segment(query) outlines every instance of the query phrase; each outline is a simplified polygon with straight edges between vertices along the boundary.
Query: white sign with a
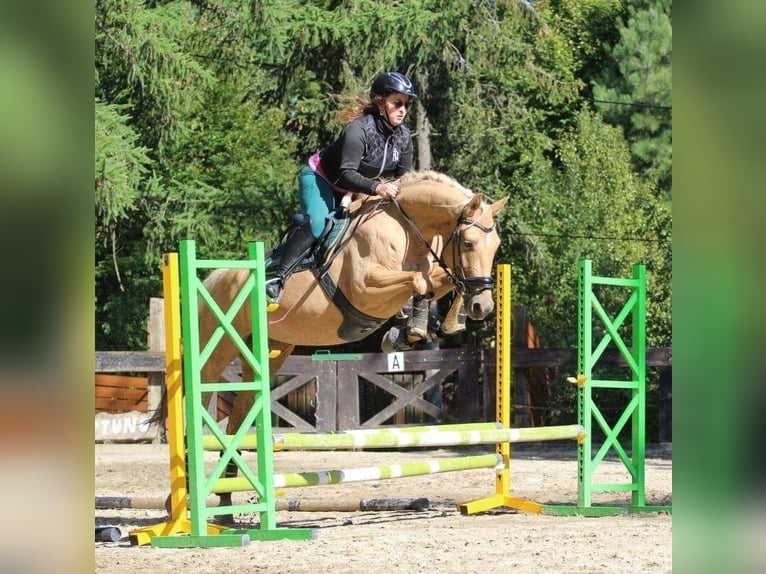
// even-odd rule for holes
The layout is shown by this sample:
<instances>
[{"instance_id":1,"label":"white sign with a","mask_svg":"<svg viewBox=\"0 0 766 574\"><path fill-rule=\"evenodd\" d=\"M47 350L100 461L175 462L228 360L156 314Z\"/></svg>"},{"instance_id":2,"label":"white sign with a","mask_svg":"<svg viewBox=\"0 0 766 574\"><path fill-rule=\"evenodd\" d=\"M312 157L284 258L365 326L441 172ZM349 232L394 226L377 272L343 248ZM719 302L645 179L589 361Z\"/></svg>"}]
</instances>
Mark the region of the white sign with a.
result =
<instances>
[{"instance_id":1,"label":"white sign with a","mask_svg":"<svg viewBox=\"0 0 766 574\"><path fill-rule=\"evenodd\" d=\"M388 353L387 356L388 371L391 372L400 371L404 371L404 352L397 352L395 353Z\"/></svg>"},{"instance_id":2,"label":"white sign with a","mask_svg":"<svg viewBox=\"0 0 766 574\"><path fill-rule=\"evenodd\" d=\"M158 435L158 429L156 425L150 425L148 421L151 415L145 412L132 411L116 414L100 412L95 415L95 441L138 441L153 440Z\"/></svg>"}]
</instances>

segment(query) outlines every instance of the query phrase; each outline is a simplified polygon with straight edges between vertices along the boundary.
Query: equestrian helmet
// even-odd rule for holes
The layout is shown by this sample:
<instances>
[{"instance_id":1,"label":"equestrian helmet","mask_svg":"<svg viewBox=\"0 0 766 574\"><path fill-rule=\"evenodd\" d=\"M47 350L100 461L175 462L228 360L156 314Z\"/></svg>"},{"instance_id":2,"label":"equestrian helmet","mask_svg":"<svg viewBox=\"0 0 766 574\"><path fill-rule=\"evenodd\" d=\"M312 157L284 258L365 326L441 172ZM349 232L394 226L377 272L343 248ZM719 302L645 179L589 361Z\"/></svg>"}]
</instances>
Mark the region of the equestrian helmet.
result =
<instances>
[{"instance_id":1,"label":"equestrian helmet","mask_svg":"<svg viewBox=\"0 0 766 574\"><path fill-rule=\"evenodd\" d=\"M373 82L369 96L373 97L377 95L385 97L388 93L395 92L402 93L416 99L417 95L412 82L406 75L396 72L385 72L378 75Z\"/></svg>"}]
</instances>

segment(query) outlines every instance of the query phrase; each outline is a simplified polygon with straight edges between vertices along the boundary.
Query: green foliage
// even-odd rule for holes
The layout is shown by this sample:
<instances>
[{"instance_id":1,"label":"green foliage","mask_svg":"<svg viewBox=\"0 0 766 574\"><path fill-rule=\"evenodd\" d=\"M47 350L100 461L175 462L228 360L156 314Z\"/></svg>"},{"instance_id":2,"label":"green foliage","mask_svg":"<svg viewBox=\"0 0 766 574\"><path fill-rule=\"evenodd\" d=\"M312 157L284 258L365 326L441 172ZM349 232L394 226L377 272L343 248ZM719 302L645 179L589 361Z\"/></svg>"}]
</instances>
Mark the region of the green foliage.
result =
<instances>
[{"instance_id":1,"label":"green foliage","mask_svg":"<svg viewBox=\"0 0 766 574\"><path fill-rule=\"evenodd\" d=\"M292 155L294 148L293 138L283 132L286 116L280 109L266 107L254 99L244 96L249 88L233 83L221 83L203 97L206 105L186 120L187 128L176 144L167 150L166 168L173 179L146 200L147 224L145 229L150 256L156 257L163 251L174 249L179 239L190 237L198 241L199 252L212 256L238 258L246 251L248 241L259 240L273 245L290 214L298 210L295 178L297 167Z\"/></svg>"},{"instance_id":2,"label":"green foliage","mask_svg":"<svg viewBox=\"0 0 766 574\"><path fill-rule=\"evenodd\" d=\"M226 0L214 3L180 1L100 0L96 2L96 246L97 349L142 348L149 296L160 296L160 264L162 252L176 250L179 238L194 238L203 257L242 258L251 239L273 245L297 208L296 173L307 156L326 145L341 129L333 120L339 94L366 94L375 74L391 68L416 77L421 103L410 111L408 126L425 125L434 167L494 199L510 194L511 201L500 217L501 247L497 261L513 263L514 302L525 304L547 347L575 344L576 264L584 256L592 259L599 275L630 276L633 263L647 264L649 287L649 344L670 345L671 213L658 198L664 190L662 150L669 145L670 123L656 125L657 114L605 116L614 128L589 111L590 90L623 101L660 97L671 68L665 64L659 14L669 14L669 3L633 3L630 12L624 2L561 0L531 3L514 0L387 0ZM631 78L654 58L658 63L648 89ZM651 39L635 59L630 50L643 32ZM477 327L481 337L491 338L494 328L491 320ZM427 114L427 124L416 124L417 114Z\"/></svg>"},{"instance_id":3,"label":"green foliage","mask_svg":"<svg viewBox=\"0 0 766 574\"><path fill-rule=\"evenodd\" d=\"M129 116L120 113L119 106L96 101L95 106L95 192L96 218L96 239L100 244L107 240L120 220L127 218L136 208L136 202L151 164L147 148L137 145L138 135L129 125Z\"/></svg>"},{"instance_id":4,"label":"green foliage","mask_svg":"<svg viewBox=\"0 0 766 574\"><path fill-rule=\"evenodd\" d=\"M95 230L96 320L97 324L96 349L135 348L145 346L146 334L142 328L148 305L148 297L153 293L144 286L148 283L156 290L158 281L157 269L146 272L134 283L135 274L141 275L141 261L126 255L125 249L129 251L136 246L133 230L136 226L134 221L143 192L156 189L156 182L151 176L150 169L152 165L147 149L137 144L139 136L128 123L130 117L120 113L120 106L96 101L95 108L95 206L96 211Z\"/></svg>"},{"instance_id":5,"label":"green foliage","mask_svg":"<svg viewBox=\"0 0 766 574\"><path fill-rule=\"evenodd\" d=\"M631 277L634 263L645 263L652 286L669 283L666 265L669 256L667 238L659 236L655 228L658 224L669 225L669 215L655 197L652 188L635 176L630 167L629 151L619 129L608 126L592 113L583 110L577 116L577 125L563 136L556 149L556 158L559 165L555 175L555 188L547 188L535 198L535 206L527 210L538 216L534 223L527 223L526 228L537 232L537 262L523 262L514 274L514 289L522 293L514 299L529 306L532 320L548 346L574 346L576 342L576 277L577 261L585 258L593 260L595 274L610 277ZM655 289L662 298L651 297L651 307L669 311L669 292L661 293ZM669 324L664 324L658 333L669 334Z\"/></svg>"},{"instance_id":6,"label":"green foliage","mask_svg":"<svg viewBox=\"0 0 766 574\"><path fill-rule=\"evenodd\" d=\"M618 25L625 10L624 2L616 2L612 0L551 0L543 4L543 13L545 13L550 23L550 29L542 29L546 35L555 35L564 39L568 51L575 64L578 77L585 80L583 95L587 97L590 87L587 80L598 76L609 61L608 49L619 40Z\"/></svg>"},{"instance_id":7,"label":"green foliage","mask_svg":"<svg viewBox=\"0 0 766 574\"><path fill-rule=\"evenodd\" d=\"M95 346L96 350L124 350L145 349L147 341L146 321L148 313L149 298L162 296L162 270L159 264L148 270L140 254L122 251L113 263L120 268L119 277L108 264L108 259L96 265L96 337Z\"/></svg>"},{"instance_id":8,"label":"green foliage","mask_svg":"<svg viewBox=\"0 0 766 574\"><path fill-rule=\"evenodd\" d=\"M96 46L96 97L108 103L128 104L134 127L141 135L141 142L158 155L167 140L173 138L180 117L195 104L199 86L211 80L205 69L183 46L193 24L191 4L184 2L171 2L149 9L142 0L97 0L96 5L95 40Z\"/></svg>"}]
</instances>

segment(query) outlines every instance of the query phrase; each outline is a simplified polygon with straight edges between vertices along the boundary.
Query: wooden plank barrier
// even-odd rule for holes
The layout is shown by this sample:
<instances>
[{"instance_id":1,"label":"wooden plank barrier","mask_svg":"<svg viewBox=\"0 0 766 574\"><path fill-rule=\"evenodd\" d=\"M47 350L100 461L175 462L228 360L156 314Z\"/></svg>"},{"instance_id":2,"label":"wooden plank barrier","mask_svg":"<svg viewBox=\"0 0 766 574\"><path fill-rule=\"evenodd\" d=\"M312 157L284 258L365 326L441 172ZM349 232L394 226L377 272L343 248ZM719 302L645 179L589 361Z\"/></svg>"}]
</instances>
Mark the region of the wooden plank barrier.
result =
<instances>
[{"instance_id":1,"label":"wooden plank barrier","mask_svg":"<svg viewBox=\"0 0 766 574\"><path fill-rule=\"evenodd\" d=\"M95 378L95 412L128 412L133 411L146 412L148 407L148 377L140 377L96 373Z\"/></svg>"}]
</instances>

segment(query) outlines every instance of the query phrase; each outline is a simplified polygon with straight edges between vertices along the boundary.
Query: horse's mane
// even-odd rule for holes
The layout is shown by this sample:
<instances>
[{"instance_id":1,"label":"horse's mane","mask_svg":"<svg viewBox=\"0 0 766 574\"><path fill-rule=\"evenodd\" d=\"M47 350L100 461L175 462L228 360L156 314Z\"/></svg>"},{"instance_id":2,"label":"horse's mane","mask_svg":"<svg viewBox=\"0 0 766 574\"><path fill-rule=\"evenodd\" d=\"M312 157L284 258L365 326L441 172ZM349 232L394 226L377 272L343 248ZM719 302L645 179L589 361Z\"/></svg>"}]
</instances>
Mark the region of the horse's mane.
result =
<instances>
[{"instance_id":1,"label":"horse's mane","mask_svg":"<svg viewBox=\"0 0 766 574\"><path fill-rule=\"evenodd\" d=\"M409 172L402 176L399 181L401 186L418 183L424 181L435 181L453 188L459 191L469 198L473 196L473 192L460 184L455 180L445 174L431 170L417 171Z\"/></svg>"},{"instance_id":2,"label":"horse's mane","mask_svg":"<svg viewBox=\"0 0 766 574\"><path fill-rule=\"evenodd\" d=\"M208 290L210 289L227 273L228 269L222 268L217 268L205 277L204 283Z\"/></svg>"}]
</instances>

